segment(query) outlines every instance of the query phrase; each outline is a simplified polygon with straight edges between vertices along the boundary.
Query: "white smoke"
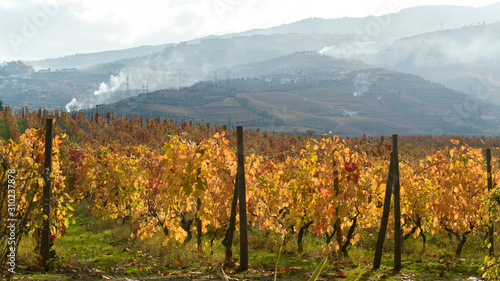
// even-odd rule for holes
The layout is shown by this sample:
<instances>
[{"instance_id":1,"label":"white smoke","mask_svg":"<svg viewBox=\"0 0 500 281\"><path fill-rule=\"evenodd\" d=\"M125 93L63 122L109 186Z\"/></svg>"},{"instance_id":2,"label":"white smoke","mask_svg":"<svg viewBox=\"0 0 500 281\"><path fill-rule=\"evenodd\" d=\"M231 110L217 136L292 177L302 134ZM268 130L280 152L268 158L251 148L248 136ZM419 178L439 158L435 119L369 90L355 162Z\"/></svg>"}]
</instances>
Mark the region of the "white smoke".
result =
<instances>
[{"instance_id":1,"label":"white smoke","mask_svg":"<svg viewBox=\"0 0 500 281\"><path fill-rule=\"evenodd\" d=\"M66 108L77 108L77 103L83 108L93 107L98 104L107 104L138 95L142 93L165 89L180 88L178 87L189 86L199 81L211 79L214 77L214 72L222 66L215 64L197 51L193 54L190 50L188 53L182 45L181 48L172 47L168 50L156 55L147 57L131 66L121 69L119 73L110 76L108 81L100 83L98 89L94 89L93 93L76 97L79 101L72 101L67 104Z\"/></svg>"},{"instance_id":2,"label":"white smoke","mask_svg":"<svg viewBox=\"0 0 500 281\"><path fill-rule=\"evenodd\" d=\"M74 110L78 110L82 109L82 107L80 103L78 102L76 98L73 98L65 107L67 112L73 111Z\"/></svg>"},{"instance_id":3,"label":"white smoke","mask_svg":"<svg viewBox=\"0 0 500 281\"><path fill-rule=\"evenodd\" d=\"M359 60L363 61L367 63L371 62L373 56L377 55L380 50L381 46L374 42L370 41L352 41L352 42L340 44L341 45L333 45L322 48L319 52L321 55L325 55L341 59L348 59Z\"/></svg>"},{"instance_id":4,"label":"white smoke","mask_svg":"<svg viewBox=\"0 0 500 281\"><path fill-rule=\"evenodd\" d=\"M115 75L111 75L108 82L103 82L99 84L99 89L90 94L86 96L79 97L79 99L73 98L66 106L67 111L79 110L93 107L98 104L102 104L109 103L125 98L132 96L132 94L126 92L126 82L129 75L127 69L122 69L119 74Z\"/></svg>"},{"instance_id":5,"label":"white smoke","mask_svg":"<svg viewBox=\"0 0 500 281\"><path fill-rule=\"evenodd\" d=\"M356 77L353 82L354 83L354 87L356 90L353 94L353 96L360 96L369 91L370 85L371 85L370 80L370 75L368 74L363 73L359 73Z\"/></svg>"},{"instance_id":6,"label":"white smoke","mask_svg":"<svg viewBox=\"0 0 500 281\"><path fill-rule=\"evenodd\" d=\"M94 92L94 96L99 96L104 95L111 92L114 92L119 89L122 85L122 84L126 82L127 76L122 70L118 75L111 75L111 76L108 83L102 82L100 85L98 90Z\"/></svg>"},{"instance_id":7,"label":"white smoke","mask_svg":"<svg viewBox=\"0 0 500 281\"><path fill-rule=\"evenodd\" d=\"M95 106L95 103L88 101L80 101L75 98L73 98L65 107L65 108L67 112L76 111L88 108Z\"/></svg>"}]
</instances>

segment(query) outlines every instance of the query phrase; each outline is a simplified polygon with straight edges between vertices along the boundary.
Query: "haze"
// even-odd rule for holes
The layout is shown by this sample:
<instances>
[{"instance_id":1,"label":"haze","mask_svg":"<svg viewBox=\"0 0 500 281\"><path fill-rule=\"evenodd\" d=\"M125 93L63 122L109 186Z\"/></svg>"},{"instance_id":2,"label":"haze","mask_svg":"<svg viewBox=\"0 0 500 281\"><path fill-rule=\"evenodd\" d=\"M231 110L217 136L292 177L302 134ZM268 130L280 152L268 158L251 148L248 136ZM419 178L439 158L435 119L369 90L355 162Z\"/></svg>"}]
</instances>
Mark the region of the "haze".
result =
<instances>
[{"instance_id":1,"label":"haze","mask_svg":"<svg viewBox=\"0 0 500 281\"><path fill-rule=\"evenodd\" d=\"M185 1L175 0L171 1L151 0L135 1L93 0L0 0L0 48L0 61L45 59L75 54L121 49L145 45L151 45L180 42L211 35L220 35L244 31L256 28L265 28L293 22L312 17L325 18L360 17L371 15L379 15L396 12L402 9L422 5L461 5L475 7L485 6L496 1L453 1L449 0L435 1L426 0L418 1L406 1L382 0L372 1L360 0L341 3L335 1L317 0L306 1L292 0L286 2L274 0L256 0L252 1L234 0L217 0L213 1L201 0Z\"/></svg>"}]
</instances>

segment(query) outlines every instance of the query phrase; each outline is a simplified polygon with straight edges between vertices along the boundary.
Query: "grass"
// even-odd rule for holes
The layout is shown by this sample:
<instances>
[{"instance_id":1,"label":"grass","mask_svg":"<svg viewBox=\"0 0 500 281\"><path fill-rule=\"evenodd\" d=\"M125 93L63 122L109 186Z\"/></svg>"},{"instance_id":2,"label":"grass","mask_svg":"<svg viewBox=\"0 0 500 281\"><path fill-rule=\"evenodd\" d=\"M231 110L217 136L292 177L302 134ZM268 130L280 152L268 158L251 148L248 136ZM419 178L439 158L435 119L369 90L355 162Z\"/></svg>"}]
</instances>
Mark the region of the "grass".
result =
<instances>
[{"instance_id":1,"label":"grass","mask_svg":"<svg viewBox=\"0 0 500 281\"><path fill-rule=\"evenodd\" d=\"M54 263L54 271L48 274L42 274L38 265L37 256L31 250L35 245L34 241L25 240L20 250L16 278L28 278L32 280L94 280L108 278L115 280L164 280L175 280L195 277L199 280L220 280L220 268L224 259L224 248L221 243L223 235L221 231L216 237L213 249L210 248L211 234L205 235L203 242L204 252L197 252L194 238L185 246L175 243L163 245L163 234L158 234L147 240L130 240L130 228L120 220L104 220L95 218L87 209L84 203L75 209L75 222L61 239L57 240L53 247L58 257ZM482 237L470 237L464 250L462 259L455 258L451 251L455 242L448 238L437 235L429 238L425 253L421 252L423 242L419 239L410 239L405 242L403 249L403 269L399 272L392 271L393 261L391 254L393 240L386 238L382 267L376 271L372 271L374 237L369 235L363 235L364 240L349 248L349 257L338 259L330 255L326 264L318 280L343 280L350 275L355 275L356 270L363 272L359 280L466 280L471 276L481 276L480 268L483 258ZM270 234L251 228L249 232L250 242L249 252L250 270L243 272L235 272L234 268L226 269L227 275L234 280L273 280L282 237L276 234ZM296 253L296 242L293 238L283 248L278 264L278 280L307 280L324 256L324 241L310 233L305 236L305 252L301 254ZM235 243L233 257L239 257L239 250ZM234 241L240 241L236 234Z\"/></svg>"},{"instance_id":2,"label":"grass","mask_svg":"<svg viewBox=\"0 0 500 281\"><path fill-rule=\"evenodd\" d=\"M2 137L5 141L9 140L11 136L10 133L7 128L7 120L5 119L0 119L0 137ZM20 134L23 134L27 128L27 121L25 120L17 120L17 122Z\"/></svg>"},{"instance_id":3,"label":"grass","mask_svg":"<svg viewBox=\"0 0 500 281\"><path fill-rule=\"evenodd\" d=\"M0 119L0 137L1 137L5 140L11 139L10 138L10 134L7 128L7 120L5 119Z\"/></svg>"},{"instance_id":4,"label":"grass","mask_svg":"<svg viewBox=\"0 0 500 281\"><path fill-rule=\"evenodd\" d=\"M28 121L23 119L21 120L17 120L17 122L20 134L23 134L28 127L27 122Z\"/></svg>"}]
</instances>

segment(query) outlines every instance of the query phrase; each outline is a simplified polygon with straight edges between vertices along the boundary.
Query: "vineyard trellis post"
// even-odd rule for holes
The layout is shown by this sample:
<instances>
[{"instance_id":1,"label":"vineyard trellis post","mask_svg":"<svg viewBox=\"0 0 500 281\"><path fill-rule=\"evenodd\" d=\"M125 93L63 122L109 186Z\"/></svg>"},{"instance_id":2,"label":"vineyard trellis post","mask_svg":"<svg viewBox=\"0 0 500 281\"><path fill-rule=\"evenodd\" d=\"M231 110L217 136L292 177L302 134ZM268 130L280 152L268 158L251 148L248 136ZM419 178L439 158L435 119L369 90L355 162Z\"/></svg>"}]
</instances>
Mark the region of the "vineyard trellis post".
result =
<instances>
[{"instance_id":1,"label":"vineyard trellis post","mask_svg":"<svg viewBox=\"0 0 500 281\"><path fill-rule=\"evenodd\" d=\"M238 181L237 177L236 177L234 190L230 217L229 227L226 232L224 240L222 242L226 249L225 258L225 262L227 265L230 261L232 257L232 250L233 236L235 229L235 224L236 212L238 200Z\"/></svg>"},{"instance_id":2,"label":"vineyard trellis post","mask_svg":"<svg viewBox=\"0 0 500 281\"><path fill-rule=\"evenodd\" d=\"M394 256L394 270L401 270L401 255L402 241L401 220L400 197L400 191L399 170L398 147L397 134L392 135L393 145L393 151L392 156L394 159L393 163L394 177L394 220L395 227Z\"/></svg>"},{"instance_id":3,"label":"vineyard trellis post","mask_svg":"<svg viewBox=\"0 0 500 281\"><path fill-rule=\"evenodd\" d=\"M491 217L491 207L490 207L489 211L490 219L489 217L488 234L488 242L490 245L489 250L489 254L492 258L494 255L494 230L493 223ZM491 168L491 149L486 149L486 155L487 173L488 189L488 193L490 193L493 187Z\"/></svg>"},{"instance_id":4,"label":"vineyard trellis post","mask_svg":"<svg viewBox=\"0 0 500 281\"><path fill-rule=\"evenodd\" d=\"M50 209L51 187L51 181L50 177L52 170L52 119L46 119L45 153L44 172L43 176L44 180L43 191L43 215L44 215L42 232L41 249L41 254L43 262L44 270L49 272L50 246Z\"/></svg>"},{"instance_id":5,"label":"vineyard trellis post","mask_svg":"<svg viewBox=\"0 0 500 281\"><path fill-rule=\"evenodd\" d=\"M341 220L338 214L339 214L339 206L338 208L337 206L335 211L337 216L337 219L335 223L335 227L336 237L337 243L339 247L338 253L338 257L340 258L342 254L341 250L342 244L342 237ZM338 171L336 168L335 154L334 154L332 159L334 175L334 185L335 197L336 195L337 197L340 192L339 182Z\"/></svg>"},{"instance_id":6,"label":"vineyard trellis post","mask_svg":"<svg viewBox=\"0 0 500 281\"><path fill-rule=\"evenodd\" d=\"M399 171L397 145L397 134L392 135L393 145L390 160L389 169L383 208L383 212L376 247L374 259L373 268L375 270L380 268L383 248L389 217L392 193L394 187L395 199L395 206L398 205L398 208L395 207L395 248L394 246L395 254L395 269L398 270L401 268L401 237L398 240L398 235L397 230L399 232L399 236L401 236L400 222L400 210L399 203L400 205L399 190ZM397 225L399 221L399 231Z\"/></svg>"},{"instance_id":7,"label":"vineyard trellis post","mask_svg":"<svg viewBox=\"0 0 500 281\"><path fill-rule=\"evenodd\" d=\"M247 225L246 202L246 192L245 179L244 160L243 137L243 131L242 126L237 126L237 140L238 146L237 155L238 159L237 174L237 185L239 196L239 205L240 227L240 270L242 271L248 269L248 248Z\"/></svg>"},{"instance_id":8,"label":"vineyard trellis post","mask_svg":"<svg viewBox=\"0 0 500 281\"><path fill-rule=\"evenodd\" d=\"M202 250L202 222L198 215L201 208L201 201L198 197L197 199L197 214L195 218L196 227L197 233L197 248L198 252L201 252Z\"/></svg>"}]
</instances>

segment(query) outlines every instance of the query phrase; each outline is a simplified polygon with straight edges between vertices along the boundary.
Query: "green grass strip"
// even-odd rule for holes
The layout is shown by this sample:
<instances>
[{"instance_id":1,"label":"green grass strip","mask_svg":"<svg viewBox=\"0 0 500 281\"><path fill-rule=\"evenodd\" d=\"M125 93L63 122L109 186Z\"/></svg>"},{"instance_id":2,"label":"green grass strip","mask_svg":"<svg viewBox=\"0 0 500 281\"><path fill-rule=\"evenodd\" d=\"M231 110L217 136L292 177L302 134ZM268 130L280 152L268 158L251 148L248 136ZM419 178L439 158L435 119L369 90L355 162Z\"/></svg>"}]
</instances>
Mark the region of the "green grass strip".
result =
<instances>
[{"instance_id":1,"label":"green grass strip","mask_svg":"<svg viewBox=\"0 0 500 281\"><path fill-rule=\"evenodd\" d=\"M10 134L7 128L7 120L5 119L0 119L0 136L6 141L10 139Z\"/></svg>"}]
</instances>

